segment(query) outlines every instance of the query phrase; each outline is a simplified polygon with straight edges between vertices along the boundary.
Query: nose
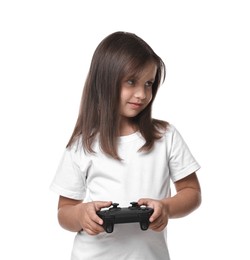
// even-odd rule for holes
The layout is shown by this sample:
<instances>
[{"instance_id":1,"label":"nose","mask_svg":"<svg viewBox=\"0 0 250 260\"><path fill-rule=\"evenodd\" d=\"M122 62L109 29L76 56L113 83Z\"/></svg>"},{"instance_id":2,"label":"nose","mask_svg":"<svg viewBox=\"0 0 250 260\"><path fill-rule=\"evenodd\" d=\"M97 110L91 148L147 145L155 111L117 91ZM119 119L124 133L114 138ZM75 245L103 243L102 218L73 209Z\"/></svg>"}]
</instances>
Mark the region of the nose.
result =
<instances>
[{"instance_id":1,"label":"nose","mask_svg":"<svg viewBox=\"0 0 250 260\"><path fill-rule=\"evenodd\" d=\"M143 86L137 86L135 90L134 96L138 99L141 99L142 100L146 98L146 94L145 87Z\"/></svg>"}]
</instances>

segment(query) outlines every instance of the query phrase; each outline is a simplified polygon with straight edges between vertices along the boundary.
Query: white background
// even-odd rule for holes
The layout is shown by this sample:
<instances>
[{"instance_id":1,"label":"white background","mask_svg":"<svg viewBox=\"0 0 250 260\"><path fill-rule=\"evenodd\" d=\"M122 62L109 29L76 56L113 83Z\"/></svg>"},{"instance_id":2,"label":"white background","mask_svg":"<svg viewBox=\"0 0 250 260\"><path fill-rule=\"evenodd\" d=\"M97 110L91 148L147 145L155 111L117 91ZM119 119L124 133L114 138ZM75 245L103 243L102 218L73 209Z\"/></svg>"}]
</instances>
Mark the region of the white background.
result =
<instances>
[{"instance_id":1,"label":"white background","mask_svg":"<svg viewBox=\"0 0 250 260\"><path fill-rule=\"evenodd\" d=\"M29 0L17 1L8 0L0 2L0 119L1 124L0 131L0 191L1 195L0 232L1 242L0 259L69 259L74 234L60 228L56 220L57 203L57 195L48 190L65 146L71 134L77 116L82 89L93 52L99 42L107 35L118 30L134 32L148 42L159 56L165 61L167 68L167 78L160 90L154 106L154 116L169 121L178 128L202 167L198 173L203 191L203 202L201 207L188 217L170 221L168 241L172 260L250 259L249 246L250 221L249 208L249 174L250 126L249 122L250 52L250 21L248 1L238 0L183 1L143 0L112 1L46 0L41 1Z\"/></svg>"}]
</instances>

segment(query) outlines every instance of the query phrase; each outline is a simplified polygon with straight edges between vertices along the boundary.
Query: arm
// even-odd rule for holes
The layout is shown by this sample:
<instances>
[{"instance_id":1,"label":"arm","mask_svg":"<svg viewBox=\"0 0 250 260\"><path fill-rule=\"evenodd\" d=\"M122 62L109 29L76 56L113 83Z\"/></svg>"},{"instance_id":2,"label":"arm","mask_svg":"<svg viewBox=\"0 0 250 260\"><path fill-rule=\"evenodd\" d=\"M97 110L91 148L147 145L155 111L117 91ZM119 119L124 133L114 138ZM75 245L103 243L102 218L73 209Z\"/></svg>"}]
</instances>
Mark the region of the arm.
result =
<instances>
[{"instance_id":1,"label":"arm","mask_svg":"<svg viewBox=\"0 0 250 260\"><path fill-rule=\"evenodd\" d=\"M170 198L163 199L163 202L168 209L169 218L177 218L186 216L200 206L201 202L201 191L198 179L195 172L192 174L176 182L175 183L176 193L177 191L176 195Z\"/></svg>"},{"instance_id":2,"label":"arm","mask_svg":"<svg viewBox=\"0 0 250 260\"><path fill-rule=\"evenodd\" d=\"M141 205L146 205L153 208L154 212L150 219L151 224L150 228L156 231L160 231L166 227L169 218L177 218L186 216L197 208L198 208L201 203L201 191L198 179L196 173L192 173L192 174L176 182L175 181L176 195L169 198L165 198L161 200L141 199L137 202Z\"/></svg>"},{"instance_id":3,"label":"arm","mask_svg":"<svg viewBox=\"0 0 250 260\"><path fill-rule=\"evenodd\" d=\"M104 231L101 225L103 224L103 220L97 216L96 211L97 211L104 207L109 207L111 204L111 202L100 202L102 201L94 202L84 203L80 200L75 200L61 196L60 195L58 206L58 220L60 225L64 228L68 230L73 232L77 232L82 230L86 231L89 235L94 235Z\"/></svg>"}]
</instances>

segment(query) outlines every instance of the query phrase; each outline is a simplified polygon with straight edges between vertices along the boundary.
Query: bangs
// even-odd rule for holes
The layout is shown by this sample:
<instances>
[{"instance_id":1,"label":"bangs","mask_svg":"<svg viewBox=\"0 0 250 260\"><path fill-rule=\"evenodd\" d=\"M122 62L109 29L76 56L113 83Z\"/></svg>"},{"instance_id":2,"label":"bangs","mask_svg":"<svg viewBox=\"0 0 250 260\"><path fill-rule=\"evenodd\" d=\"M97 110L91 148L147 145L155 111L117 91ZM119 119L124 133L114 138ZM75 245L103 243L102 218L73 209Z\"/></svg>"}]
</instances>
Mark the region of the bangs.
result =
<instances>
[{"instance_id":1,"label":"bangs","mask_svg":"<svg viewBox=\"0 0 250 260\"><path fill-rule=\"evenodd\" d=\"M142 60L143 59L137 58L133 58L127 62L123 69L121 77L122 80L127 79L138 79L146 66L151 63L152 63L156 64L157 68L157 72L158 70L157 62L151 58Z\"/></svg>"}]
</instances>

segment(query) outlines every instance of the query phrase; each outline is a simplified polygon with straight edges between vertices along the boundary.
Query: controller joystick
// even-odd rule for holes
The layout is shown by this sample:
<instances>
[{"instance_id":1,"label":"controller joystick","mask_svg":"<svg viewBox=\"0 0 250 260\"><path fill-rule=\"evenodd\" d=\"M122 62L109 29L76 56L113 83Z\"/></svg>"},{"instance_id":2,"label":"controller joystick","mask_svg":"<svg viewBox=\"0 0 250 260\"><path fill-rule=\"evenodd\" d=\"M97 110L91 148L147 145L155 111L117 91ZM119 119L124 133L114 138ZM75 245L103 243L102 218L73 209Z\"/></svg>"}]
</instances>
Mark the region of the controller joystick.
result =
<instances>
[{"instance_id":1,"label":"controller joystick","mask_svg":"<svg viewBox=\"0 0 250 260\"><path fill-rule=\"evenodd\" d=\"M112 207L113 205L112 209L119 209L118 205L119 207L119 203L112 203Z\"/></svg>"},{"instance_id":2,"label":"controller joystick","mask_svg":"<svg viewBox=\"0 0 250 260\"><path fill-rule=\"evenodd\" d=\"M114 229L114 224L130 223L139 222L140 224L141 230L147 230L149 226L150 222L149 221L150 216L153 214L153 209L145 206L139 206L137 202L130 202L131 206L127 208L122 208L118 207L119 203L113 203L111 207L109 209L97 211L97 215L101 218L103 219L103 226L106 232L108 233L112 233Z\"/></svg>"},{"instance_id":3,"label":"controller joystick","mask_svg":"<svg viewBox=\"0 0 250 260\"><path fill-rule=\"evenodd\" d=\"M128 208L139 208L140 207L137 202L130 202L131 206Z\"/></svg>"}]
</instances>

